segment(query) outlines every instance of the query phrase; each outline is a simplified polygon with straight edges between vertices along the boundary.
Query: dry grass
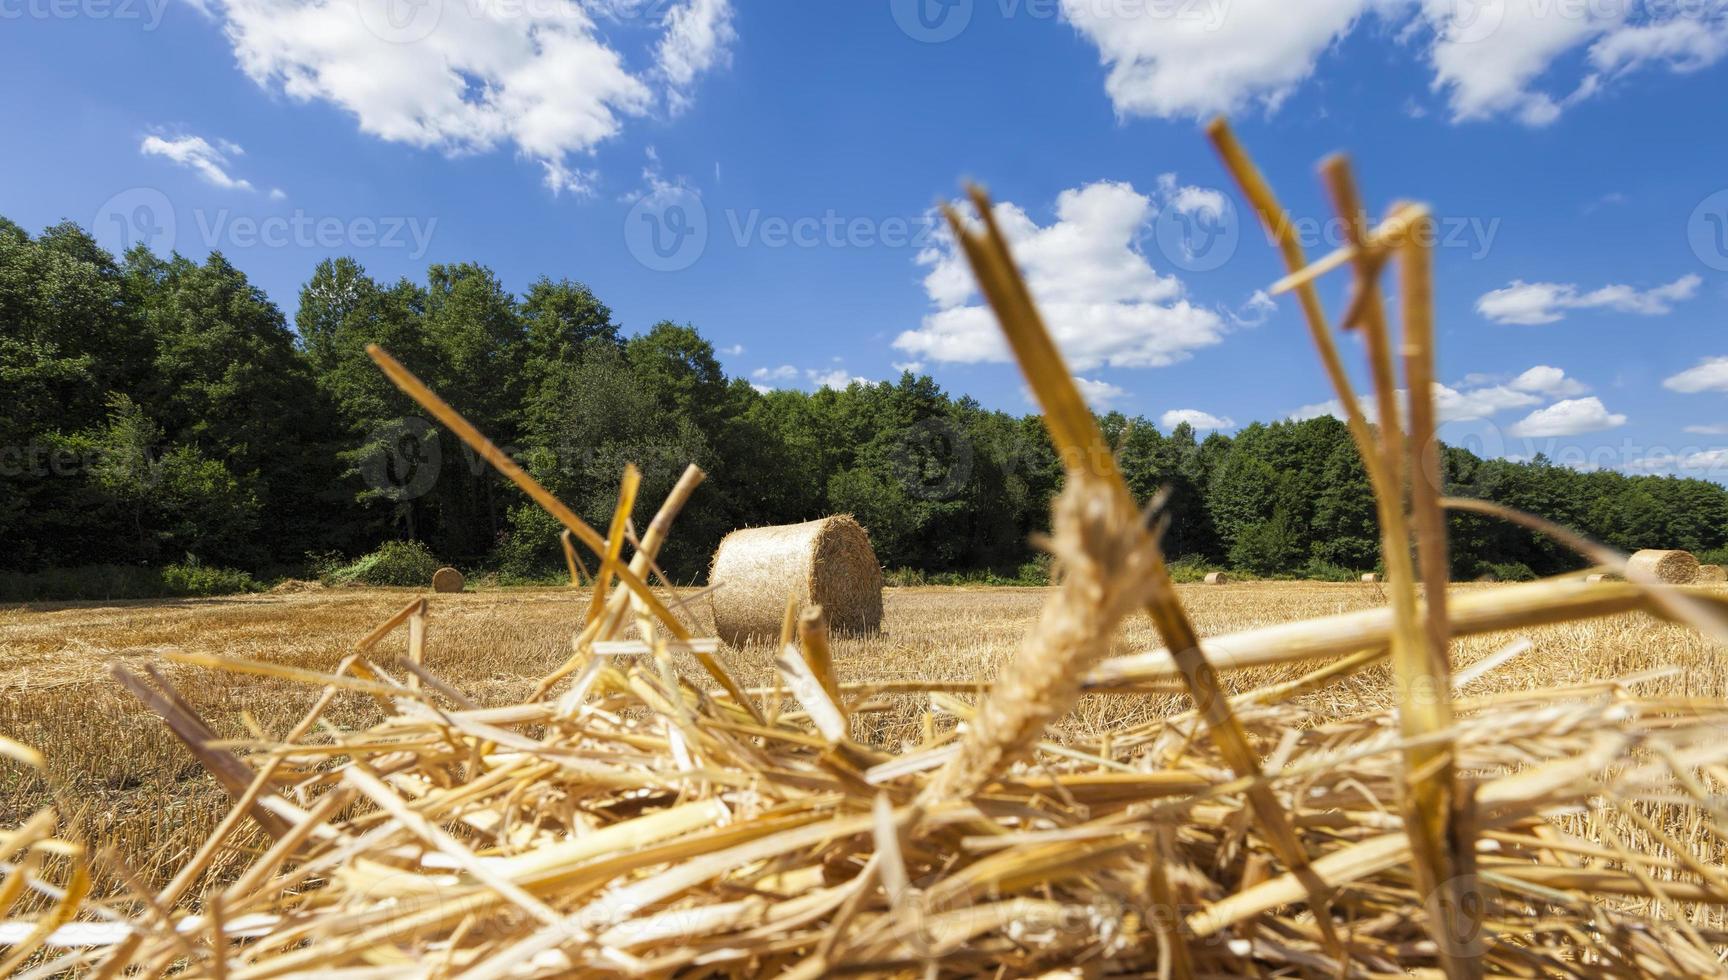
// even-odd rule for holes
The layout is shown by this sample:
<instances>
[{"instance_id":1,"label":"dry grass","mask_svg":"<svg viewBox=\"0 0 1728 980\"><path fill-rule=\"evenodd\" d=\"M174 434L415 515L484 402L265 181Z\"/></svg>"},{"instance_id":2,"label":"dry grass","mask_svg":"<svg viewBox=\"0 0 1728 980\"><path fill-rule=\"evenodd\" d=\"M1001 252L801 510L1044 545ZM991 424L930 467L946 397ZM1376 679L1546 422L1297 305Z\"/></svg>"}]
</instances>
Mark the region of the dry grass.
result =
<instances>
[{"instance_id":1,"label":"dry grass","mask_svg":"<svg viewBox=\"0 0 1728 980\"><path fill-rule=\"evenodd\" d=\"M223 737L242 737L247 716L279 735L308 709L318 691L284 681L174 665L162 657L167 650L240 656L328 672L352 645L417 592L375 589L144 603L80 604L0 609L0 732L47 751L48 781L8 766L0 792L0 825L12 826L55 797L92 840L114 844L153 881L162 882L229 810L230 800L165 727L107 675L114 663L157 663ZM1049 590L1018 588L904 588L887 590L884 633L871 638L836 636L831 644L842 681L969 680L992 677L1034 621ZM1706 640L1686 628L1632 615L1459 640L1454 653L1461 671L1525 635L1533 648L1464 689L1467 696L1543 688L1574 681L1621 677L1669 665L1680 669L1639 689L1645 695L1728 698L1728 666ZM535 680L567 657L570 633L586 608L587 590L495 590L433 597L428 668L486 704L506 704L526 699ZM1352 583L1250 582L1180 588L1181 597L1204 636L1385 605L1382 589ZM1091 695L1054 729L1058 740L1083 743L1183 708L1187 700L1154 695ZM1303 703L1324 718L1346 718L1393 704L1388 670L1379 666L1309 696ZM853 718L854 738L891 750L919 736L925 700L889 696L889 709ZM747 687L771 686L775 679L770 646L764 644L726 653L725 660ZM351 731L378 721L379 709L363 695L339 696L327 717ZM1158 646L1158 637L1145 617L1129 618L1113 652L1127 653ZM1225 675L1232 690L1244 690L1294 675L1287 670L1245 670ZM402 654L405 642L400 632L381 646L382 659ZM1455 586L1456 592L1478 592L1502 586Z\"/></svg>"}]
</instances>

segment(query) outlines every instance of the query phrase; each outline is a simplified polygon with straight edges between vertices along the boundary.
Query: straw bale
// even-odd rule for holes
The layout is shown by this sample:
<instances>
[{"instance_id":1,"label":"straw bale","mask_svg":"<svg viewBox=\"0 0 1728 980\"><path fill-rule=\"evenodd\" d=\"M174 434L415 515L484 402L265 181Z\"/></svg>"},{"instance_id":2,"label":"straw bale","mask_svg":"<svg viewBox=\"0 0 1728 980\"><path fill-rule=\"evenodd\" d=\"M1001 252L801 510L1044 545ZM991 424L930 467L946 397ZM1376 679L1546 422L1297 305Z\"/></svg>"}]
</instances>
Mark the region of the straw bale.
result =
<instances>
[{"instance_id":1,"label":"straw bale","mask_svg":"<svg viewBox=\"0 0 1728 980\"><path fill-rule=\"evenodd\" d=\"M465 587L465 578L457 569L450 567L445 567L438 570L434 575L432 581L432 586L435 592L440 594L459 593L463 592Z\"/></svg>"},{"instance_id":2,"label":"straw bale","mask_svg":"<svg viewBox=\"0 0 1728 980\"><path fill-rule=\"evenodd\" d=\"M1226 573L1214 571L1207 574L1204 580L1205 584L1210 585L1215 585L1226 584L1230 581L1229 577Z\"/></svg>"},{"instance_id":3,"label":"straw bale","mask_svg":"<svg viewBox=\"0 0 1728 980\"><path fill-rule=\"evenodd\" d=\"M1694 581L1698 583L1719 583L1728 582L1728 569L1721 565L1713 564L1699 565L1698 575Z\"/></svg>"},{"instance_id":4,"label":"straw bale","mask_svg":"<svg viewBox=\"0 0 1728 980\"><path fill-rule=\"evenodd\" d=\"M719 586L710 599L717 635L734 646L753 640L778 637L789 597L801 607L820 605L826 612L830 628L838 633L878 633L883 614L881 569L864 528L849 515L839 515L795 525L750 528L734 531L721 541L712 563L709 581Z\"/></svg>"},{"instance_id":5,"label":"straw bale","mask_svg":"<svg viewBox=\"0 0 1728 980\"><path fill-rule=\"evenodd\" d=\"M1382 576L1377 573L1364 573L1360 578L1360 582L1368 584L1378 584L1383 581Z\"/></svg>"},{"instance_id":6,"label":"straw bale","mask_svg":"<svg viewBox=\"0 0 1728 980\"><path fill-rule=\"evenodd\" d=\"M1645 549L1634 554L1628 562L1627 569L1628 577L1636 581L1654 582L1668 584L1689 584L1696 580L1700 568L1698 560L1691 553L1681 550L1665 550Z\"/></svg>"}]
</instances>

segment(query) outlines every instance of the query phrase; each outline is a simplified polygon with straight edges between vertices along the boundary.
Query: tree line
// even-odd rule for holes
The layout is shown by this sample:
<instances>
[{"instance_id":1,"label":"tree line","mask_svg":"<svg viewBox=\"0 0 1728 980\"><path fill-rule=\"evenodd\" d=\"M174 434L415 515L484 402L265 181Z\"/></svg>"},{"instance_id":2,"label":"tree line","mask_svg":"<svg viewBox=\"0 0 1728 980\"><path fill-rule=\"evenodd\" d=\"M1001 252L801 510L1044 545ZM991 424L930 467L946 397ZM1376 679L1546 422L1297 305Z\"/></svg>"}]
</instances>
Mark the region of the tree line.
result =
<instances>
[{"instance_id":1,"label":"tree line","mask_svg":"<svg viewBox=\"0 0 1728 980\"><path fill-rule=\"evenodd\" d=\"M1011 577L1035 558L1029 539L1043 527L1063 470L1037 416L1015 416L945 392L927 375L812 392L759 389L722 371L713 347L692 325L662 322L628 335L602 300L581 282L540 278L517 296L482 264L432 264L422 281L379 282L350 258L321 261L302 288L294 323L220 253L200 263L139 248L115 258L72 223L33 235L0 217L0 570L24 572L98 564L156 566L187 560L269 574L298 574L314 562L361 555L390 540L421 540L443 560L516 579L548 575L563 567L555 524L450 434L431 424L371 364L365 345L381 343L590 522L606 525L623 465L634 461L645 475L636 520L641 525L690 461L711 477L683 514L661 564L675 579L699 580L716 541L730 529L851 512L868 528L884 565L934 574L992 571ZM1168 490L1166 547L1174 560L1265 574L1337 578L1378 565L1378 540L1366 476L1344 425L1331 417L1251 425L1231 436L1157 427L1113 412L1099 419L1133 491L1144 499ZM1728 545L1728 492L1711 481L1570 470L1541 460L1511 463L1448 447L1442 455L1446 493L1494 500L1544 516L1623 549L1658 546L1709 552ZM1521 577L1579 567L1579 560L1548 540L1487 517L1452 515L1454 575Z\"/></svg>"}]
</instances>

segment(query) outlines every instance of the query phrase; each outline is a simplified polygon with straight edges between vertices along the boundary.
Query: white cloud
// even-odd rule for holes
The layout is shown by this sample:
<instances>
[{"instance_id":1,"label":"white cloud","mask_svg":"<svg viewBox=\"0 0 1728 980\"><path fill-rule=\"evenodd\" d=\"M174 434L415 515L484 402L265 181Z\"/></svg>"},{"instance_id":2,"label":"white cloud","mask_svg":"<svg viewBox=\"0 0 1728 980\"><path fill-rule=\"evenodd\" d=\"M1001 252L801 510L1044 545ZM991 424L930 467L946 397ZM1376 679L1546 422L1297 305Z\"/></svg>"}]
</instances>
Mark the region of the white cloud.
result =
<instances>
[{"instance_id":1,"label":"white cloud","mask_svg":"<svg viewBox=\"0 0 1728 980\"><path fill-rule=\"evenodd\" d=\"M737 38L732 22L733 11L729 0L692 0L674 8L666 16L666 31L657 50L657 70L667 83L667 101L673 112L682 112L691 106L689 90L697 77L726 63L730 55L730 46Z\"/></svg>"},{"instance_id":2,"label":"white cloud","mask_svg":"<svg viewBox=\"0 0 1728 980\"><path fill-rule=\"evenodd\" d=\"M1125 183L1099 182L1063 192L1057 199L1055 222L1041 227L1019 206L1005 201L995 206L995 217L1007 235L1056 340L1075 370L1084 371L1103 365L1118 367L1164 366L1187 358L1192 350L1220 342L1226 323L1216 312L1189 303L1181 280L1157 273L1137 244L1155 210L1153 200ZM925 316L921 328L900 334L893 346L918 358L956 362L1009 361L992 313L977 301L972 274L950 235L944 233L938 245L919 255L919 263L931 267L923 285L938 311Z\"/></svg>"},{"instance_id":3,"label":"white cloud","mask_svg":"<svg viewBox=\"0 0 1728 980\"><path fill-rule=\"evenodd\" d=\"M688 105L687 89L697 76L722 62L732 37L730 0L683 0L660 19L653 66L634 73L582 5L572 0L544 0L526 5L433 0L406 8L395 0L208 0L208 10L220 18L241 68L259 85L278 88L297 102L327 102L352 115L363 132L385 140L454 153L485 152L506 144L542 166L547 184L556 191L586 189L592 180L574 161L620 131L623 118L650 112L659 93L673 110ZM593 5L618 17L620 35L630 35L634 0Z\"/></svg>"},{"instance_id":4,"label":"white cloud","mask_svg":"<svg viewBox=\"0 0 1728 980\"><path fill-rule=\"evenodd\" d=\"M1540 365L1529 369L1511 381L1509 387L1517 391L1526 392L1557 398L1573 397L1584 394L1590 389L1581 382L1567 377L1562 369L1552 366Z\"/></svg>"},{"instance_id":5,"label":"white cloud","mask_svg":"<svg viewBox=\"0 0 1728 980\"><path fill-rule=\"evenodd\" d=\"M925 365L922 361L914 360L901 362L893 362L891 365L896 372L910 372L916 374L924 372Z\"/></svg>"},{"instance_id":6,"label":"white cloud","mask_svg":"<svg viewBox=\"0 0 1728 980\"><path fill-rule=\"evenodd\" d=\"M731 357L739 356L746 352L743 344L733 344L733 345L719 349L719 353Z\"/></svg>"},{"instance_id":7,"label":"white cloud","mask_svg":"<svg viewBox=\"0 0 1728 980\"><path fill-rule=\"evenodd\" d=\"M781 365L773 368L764 367L755 369L751 373L751 377L759 382L778 381L786 381L796 379L800 373L797 368L791 365Z\"/></svg>"},{"instance_id":8,"label":"white cloud","mask_svg":"<svg viewBox=\"0 0 1728 980\"><path fill-rule=\"evenodd\" d=\"M1400 40L1420 50L1432 72L1431 87L1446 97L1454 121L1508 116L1537 127L1552 122L1566 109L1645 67L1685 72L1707 67L1728 55L1728 0L1657 4L1428 0L1210 0L1201 3L1133 4L1062 0L1067 20L1096 47L1107 70L1105 88L1120 115L1193 118L1258 104L1274 109L1312 75L1328 50L1372 16L1399 31Z\"/></svg>"},{"instance_id":9,"label":"white cloud","mask_svg":"<svg viewBox=\"0 0 1728 980\"><path fill-rule=\"evenodd\" d=\"M1563 319L1566 310L1597 309L1648 316L1663 315L1672 311L1673 303L1692 298L1702 283L1701 276L1689 273L1671 283L1640 291L1628 285L1610 284L1582 294L1576 285L1541 282L1531 283L1515 280L1508 286L1485 294L1477 300L1476 309L1482 315L1495 323L1531 325L1551 323Z\"/></svg>"},{"instance_id":10,"label":"white cloud","mask_svg":"<svg viewBox=\"0 0 1728 980\"><path fill-rule=\"evenodd\" d=\"M1181 424L1186 423L1199 432L1203 432L1226 430L1236 428L1236 423L1230 417L1222 417L1196 409L1175 409L1164 412L1160 418L1160 426L1168 432Z\"/></svg>"},{"instance_id":11,"label":"white cloud","mask_svg":"<svg viewBox=\"0 0 1728 980\"><path fill-rule=\"evenodd\" d=\"M852 384L870 385L874 383L871 379L851 374L843 368L835 368L830 370L810 369L805 373L813 385L818 388L829 388L837 390L844 390Z\"/></svg>"},{"instance_id":12,"label":"white cloud","mask_svg":"<svg viewBox=\"0 0 1728 980\"><path fill-rule=\"evenodd\" d=\"M1125 389L1105 381L1079 377L1075 377L1074 381L1090 407L1097 411L1104 411L1129 394Z\"/></svg>"},{"instance_id":13,"label":"white cloud","mask_svg":"<svg viewBox=\"0 0 1728 980\"><path fill-rule=\"evenodd\" d=\"M1238 309L1227 314L1236 326L1250 327L1258 326L1266 322L1277 309L1276 303L1265 290L1256 290Z\"/></svg>"},{"instance_id":14,"label":"white cloud","mask_svg":"<svg viewBox=\"0 0 1728 980\"><path fill-rule=\"evenodd\" d=\"M206 182L223 189L252 190L253 186L249 181L233 176L231 158L243 155L245 151L234 143L218 139L214 145L200 136L188 135L173 137L151 135L144 138L140 146L142 155L162 157L194 171Z\"/></svg>"},{"instance_id":15,"label":"white cloud","mask_svg":"<svg viewBox=\"0 0 1728 980\"><path fill-rule=\"evenodd\" d=\"M1537 405L1543 400L1528 392L1518 391L1504 385L1459 389L1436 382L1432 387L1437 421L1441 423L1488 418L1509 409ZM1341 402L1335 398L1324 402L1305 405L1290 413L1289 418L1299 421L1327 415L1342 419L1344 414ZM1377 407L1373 398L1363 398L1361 405L1364 416L1371 422L1377 421ZM1402 388L1398 392L1399 405L1404 404L1406 392Z\"/></svg>"},{"instance_id":16,"label":"white cloud","mask_svg":"<svg viewBox=\"0 0 1728 980\"><path fill-rule=\"evenodd\" d=\"M1684 431L1691 434L1712 435L1728 435L1728 424L1707 424L1691 425L1684 427Z\"/></svg>"},{"instance_id":17,"label":"white cloud","mask_svg":"<svg viewBox=\"0 0 1728 980\"><path fill-rule=\"evenodd\" d=\"M777 387L791 387L802 378L815 388L831 388L842 391L854 382L868 385L874 383L871 379L853 375L842 367L800 369L794 365L784 364L778 366L757 368L751 372L752 385L762 392Z\"/></svg>"},{"instance_id":18,"label":"white cloud","mask_svg":"<svg viewBox=\"0 0 1728 980\"><path fill-rule=\"evenodd\" d=\"M1352 28L1369 0L1236 0L1190 4L1135 4L1101 3L1096 0L1062 0L1066 19L1098 48L1107 71L1106 89L1119 114L1190 118L1238 109L1254 101L1274 107L1312 73L1320 54Z\"/></svg>"},{"instance_id":19,"label":"white cloud","mask_svg":"<svg viewBox=\"0 0 1728 980\"><path fill-rule=\"evenodd\" d=\"M1707 391L1728 391L1728 356L1706 357L1697 365L1665 379L1663 383L1664 387L1677 392L1686 393L1697 393Z\"/></svg>"},{"instance_id":20,"label":"white cloud","mask_svg":"<svg viewBox=\"0 0 1728 980\"><path fill-rule=\"evenodd\" d=\"M1712 476L1720 476L1724 470L1728 470L1728 449L1717 448L1686 451L1677 454L1664 450L1659 450L1648 455L1630 460L1623 465L1622 469L1637 473L1648 473L1672 470L1689 471L1707 471Z\"/></svg>"},{"instance_id":21,"label":"white cloud","mask_svg":"<svg viewBox=\"0 0 1728 980\"><path fill-rule=\"evenodd\" d=\"M273 201L278 201L285 200L288 196L286 192L280 188L272 188L268 196Z\"/></svg>"},{"instance_id":22,"label":"white cloud","mask_svg":"<svg viewBox=\"0 0 1728 980\"><path fill-rule=\"evenodd\" d=\"M1597 397L1588 397L1561 401L1533 412L1507 430L1513 437L1546 437L1575 435L1615 428L1624 425L1628 419L1624 414L1611 414Z\"/></svg>"}]
</instances>

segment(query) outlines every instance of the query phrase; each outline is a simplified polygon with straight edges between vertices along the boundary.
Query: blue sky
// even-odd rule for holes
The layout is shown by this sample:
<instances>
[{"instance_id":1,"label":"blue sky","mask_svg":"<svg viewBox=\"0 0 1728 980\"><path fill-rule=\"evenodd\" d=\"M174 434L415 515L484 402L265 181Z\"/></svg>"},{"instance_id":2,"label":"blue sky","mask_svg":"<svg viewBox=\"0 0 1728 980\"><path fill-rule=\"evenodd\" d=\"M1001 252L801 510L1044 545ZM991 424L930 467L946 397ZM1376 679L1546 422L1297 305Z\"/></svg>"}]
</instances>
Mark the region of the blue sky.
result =
<instances>
[{"instance_id":1,"label":"blue sky","mask_svg":"<svg viewBox=\"0 0 1728 980\"><path fill-rule=\"evenodd\" d=\"M1328 151L1349 149L1374 212L1400 197L1430 202L1438 217L1442 403L1450 438L1499 455L1545 453L1575 465L1728 477L1728 125L1728 0L859 0L840 4L717 0L0 0L0 75L13 95L0 104L0 213L33 230L70 218L116 248L127 234L199 258L218 247L292 315L299 286L319 258L351 253L379 278L420 277L430 261L480 260L517 290L541 274L588 282L632 333L664 318L694 323L720 348L727 370L770 387L892 378L908 364L996 408L1031 408L930 208L975 177L994 193L1035 290L1095 402L1160 421L1231 426L1326 411L1329 396L1293 306L1256 295L1283 272L1260 230L1237 219L1233 191L1199 131L1205 117L1224 111L1322 252L1334 227L1312 168ZM1344 282L1324 284L1335 311Z\"/></svg>"}]
</instances>

